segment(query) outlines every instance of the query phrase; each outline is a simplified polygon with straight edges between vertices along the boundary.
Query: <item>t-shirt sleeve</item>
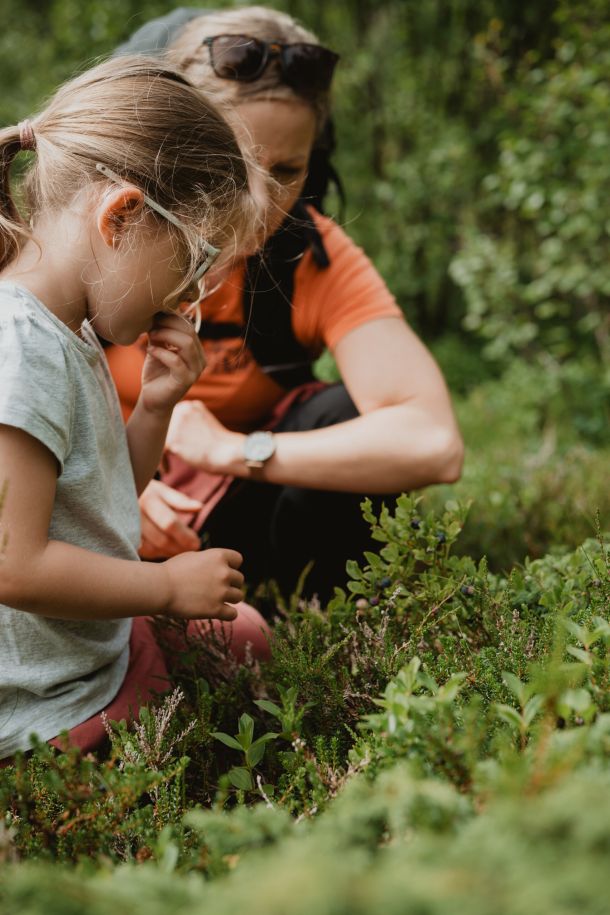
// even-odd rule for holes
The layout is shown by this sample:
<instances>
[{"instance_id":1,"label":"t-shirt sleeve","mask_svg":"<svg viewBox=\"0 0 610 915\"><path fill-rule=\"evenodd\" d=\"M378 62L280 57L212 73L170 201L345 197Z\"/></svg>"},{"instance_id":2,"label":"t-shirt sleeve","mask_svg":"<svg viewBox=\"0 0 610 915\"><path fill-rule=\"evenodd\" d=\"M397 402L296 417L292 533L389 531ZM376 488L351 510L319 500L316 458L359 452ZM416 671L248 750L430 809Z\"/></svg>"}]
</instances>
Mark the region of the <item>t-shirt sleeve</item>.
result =
<instances>
[{"instance_id":1,"label":"t-shirt sleeve","mask_svg":"<svg viewBox=\"0 0 610 915\"><path fill-rule=\"evenodd\" d=\"M0 423L20 429L38 440L50 450L59 463L61 472L70 447L73 401L70 368L63 342L32 314L25 312L21 315L0 316Z\"/></svg>"},{"instance_id":2,"label":"t-shirt sleeve","mask_svg":"<svg viewBox=\"0 0 610 915\"><path fill-rule=\"evenodd\" d=\"M306 255L297 272L295 287L295 331L305 344L314 348L320 341L332 350L342 337L352 330L372 320L384 317L404 318L401 310L381 277L363 250L352 241L340 227L327 218L315 215L315 219L322 236L330 261L330 267L321 270L315 266L310 253Z\"/></svg>"}]
</instances>

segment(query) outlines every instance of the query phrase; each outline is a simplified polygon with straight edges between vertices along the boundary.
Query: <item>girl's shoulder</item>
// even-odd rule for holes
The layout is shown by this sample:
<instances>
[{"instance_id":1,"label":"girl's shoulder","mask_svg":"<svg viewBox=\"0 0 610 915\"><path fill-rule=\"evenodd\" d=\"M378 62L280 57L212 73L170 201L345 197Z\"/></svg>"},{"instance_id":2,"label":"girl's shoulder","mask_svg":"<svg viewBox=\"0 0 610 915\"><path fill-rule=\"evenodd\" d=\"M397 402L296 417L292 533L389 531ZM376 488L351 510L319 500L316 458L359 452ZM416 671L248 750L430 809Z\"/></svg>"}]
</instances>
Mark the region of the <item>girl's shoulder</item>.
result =
<instances>
[{"instance_id":1,"label":"girl's shoulder","mask_svg":"<svg viewBox=\"0 0 610 915\"><path fill-rule=\"evenodd\" d=\"M97 349L74 333L27 288L9 281L0 281L0 345L4 351L16 346L20 348L39 348L40 359L44 361L45 353L62 351L68 359L72 356L79 357L85 356L88 361L95 361L98 357Z\"/></svg>"}]
</instances>

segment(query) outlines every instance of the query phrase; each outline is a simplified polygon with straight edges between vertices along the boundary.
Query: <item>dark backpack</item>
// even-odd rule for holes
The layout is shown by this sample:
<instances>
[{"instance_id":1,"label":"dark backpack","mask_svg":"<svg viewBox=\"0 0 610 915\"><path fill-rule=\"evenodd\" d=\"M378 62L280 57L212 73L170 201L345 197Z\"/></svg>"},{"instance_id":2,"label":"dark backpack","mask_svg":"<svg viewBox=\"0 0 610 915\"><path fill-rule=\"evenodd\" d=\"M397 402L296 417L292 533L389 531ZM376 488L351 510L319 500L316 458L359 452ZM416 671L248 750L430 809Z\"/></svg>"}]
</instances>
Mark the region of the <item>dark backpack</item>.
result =
<instances>
[{"instance_id":1,"label":"dark backpack","mask_svg":"<svg viewBox=\"0 0 610 915\"><path fill-rule=\"evenodd\" d=\"M284 388L291 389L313 378L312 365L316 355L307 351L295 337L291 321L295 269L309 248L318 269L326 269L330 263L322 239L306 206L313 206L318 212L323 213L323 201L330 183L335 184L343 207L345 199L342 183L330 160L335 147L334 125L330 118L323 129L310 158L306 182L301 196L281 227L267 242L262 251L247 260L243 298L244 324L224 322L203 322L200 331L200 339L217 340L241 337L261 369ZM166 15L147 23L116 50L116 54L144 53L161 54L184 27L193 19L214 11L198 8L179 8Z\"/></svg>"}]
</instances>

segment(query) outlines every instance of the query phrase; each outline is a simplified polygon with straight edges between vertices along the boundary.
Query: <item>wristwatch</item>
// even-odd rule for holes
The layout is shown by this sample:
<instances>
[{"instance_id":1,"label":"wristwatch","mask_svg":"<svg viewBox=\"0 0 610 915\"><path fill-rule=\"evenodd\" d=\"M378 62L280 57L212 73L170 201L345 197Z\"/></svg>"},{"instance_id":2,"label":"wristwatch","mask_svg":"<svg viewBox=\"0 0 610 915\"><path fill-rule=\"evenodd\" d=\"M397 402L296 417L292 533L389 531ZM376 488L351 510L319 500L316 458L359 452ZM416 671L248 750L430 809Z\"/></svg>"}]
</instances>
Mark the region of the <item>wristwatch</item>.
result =
<instances>
[{"instance_id":1,"label":"wristwatch","mask_svg":"<svg viewBox=\"0 0 610 915\"><path fill-rule=\"evenodd\" d=\"M269 431L256 431L246 436L243 450L245 463L248 468L259 469L263 467L266 461L274 454L276 445L273 433Z\"/></svg>"}]
</instances>

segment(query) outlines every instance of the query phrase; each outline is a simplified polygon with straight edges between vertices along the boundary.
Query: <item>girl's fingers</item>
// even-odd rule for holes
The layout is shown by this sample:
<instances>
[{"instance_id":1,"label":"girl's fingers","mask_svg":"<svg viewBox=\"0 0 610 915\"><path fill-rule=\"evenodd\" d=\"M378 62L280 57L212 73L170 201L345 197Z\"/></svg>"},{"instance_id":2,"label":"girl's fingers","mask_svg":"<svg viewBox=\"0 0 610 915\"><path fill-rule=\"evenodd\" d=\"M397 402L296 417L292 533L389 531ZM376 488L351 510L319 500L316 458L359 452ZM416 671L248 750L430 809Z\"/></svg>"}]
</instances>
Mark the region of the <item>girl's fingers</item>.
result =
<instances>
[{"instance_id":1,"label":"girl's fingers","mask_svg":"<svg viewBox=\"0 0 610 915\"><path fill-rule=\"evenodd\" d=\"M239 570L239 569L243 563L243 558L242 554L234 550L224 548L220 548L220 550L224 555L225 560L230 567L235 570Z\"/></svg>"},{"instance_id":2,"label":"girl's fingers","mask_svg":"<svg viewBox=\"0 0 610 915\"><path fill-rule=\"evenodd\" d=\"M242 589L236 588L228 588L225 597L225 601L228 603L238 603L242 601L244 596Z\"/></svg>"},{"instance_id":3,"label":"girl's fingers","mask_svg":"<svg viewBox=\"0 0 610 915\"><path fill-rule=\"evenodd\" d=\"M235 607L230 606L227 602L224 606L224 610L220 612L217 618L223 621L232 622L237 618L238 612ZM239 603L242 599L242 595L234 602Z\"/></svg>"},{"instance_id":4,"label":"girl's fingers","mask_svg":"<svg viewBox=\"0 0 610 915\"><path fill-rule=\"evenodd\" d=\"M154 345L169 345L174 346L179 349L192 345L194 341L192 335L180 329L170 328L153 329L149 332L149 338ZM201 348L199 343L196 344Z\"/></svg>"},{"instance_id":5,"label":"girl's fingers","mask_svg":"<svg viewBox=\"0 0 610 915\"><path fill-rule=\"evenodd\" d=\"M181 381L188 382L190 370L188 365L184 359L177 353L158 346L149 345L146 352L153 357L167 368Z\"/></svg>"},{"instance_id":6,"label":"girl's fingers","mask_svg":"<svg viewBox=\"0 0 610 915\"><path fill-rule=\"evenodd\" d=\"M228 577L228 581L231 586L238 588L242 588L244 583L244 575L240 572L232 568Z\"/></svg>"}]
</instances>

